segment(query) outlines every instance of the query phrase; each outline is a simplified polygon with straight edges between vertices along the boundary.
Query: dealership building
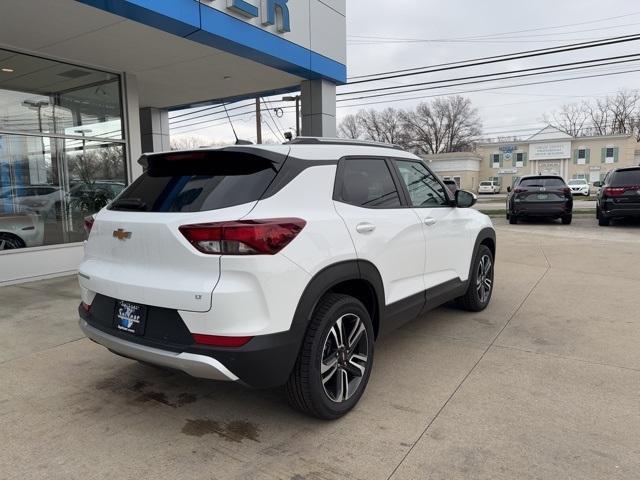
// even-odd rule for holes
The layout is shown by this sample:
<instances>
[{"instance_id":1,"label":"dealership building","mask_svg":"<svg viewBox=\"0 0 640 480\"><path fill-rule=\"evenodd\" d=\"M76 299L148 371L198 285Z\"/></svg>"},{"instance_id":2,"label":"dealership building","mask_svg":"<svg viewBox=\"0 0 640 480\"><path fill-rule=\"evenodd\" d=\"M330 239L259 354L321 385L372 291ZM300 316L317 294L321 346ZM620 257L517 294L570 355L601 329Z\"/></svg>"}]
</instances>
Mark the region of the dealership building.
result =
<instances>
[{"instance_id":1,"label":"dealership building","mask_svg":"<svg viewBox=\"0 0 640 480\"><path fill-rule=\"evenodd\" d=\"M82 218L98 210L142 172L137 160L142 153L169 149L169 111L182 108L212 105L300 90L303 135L336 136L336 86L346 82L346 0L3 0L0 9L0 285L75 272L83 251L84 231Z\"/></svg>"},{"instance_id":2,"label":"dealership building","mask_svg":"<svg viewBox=\"0 0 640 480\"><path fill-rule=\"evenodd\" d=\"M526 140L518 141L478 143L474 151L424 156L433 170L443 178L455 180L461 188L476 192L480 181L493 181L501 185L503 192L523 175L549 174L562 176L565 180L576 179L585 179L591 184L601 181L611 169L640 164L640 145L633 135L609 135L573 137L551 126L548 126Z\"/></svg>"}]
</instances>

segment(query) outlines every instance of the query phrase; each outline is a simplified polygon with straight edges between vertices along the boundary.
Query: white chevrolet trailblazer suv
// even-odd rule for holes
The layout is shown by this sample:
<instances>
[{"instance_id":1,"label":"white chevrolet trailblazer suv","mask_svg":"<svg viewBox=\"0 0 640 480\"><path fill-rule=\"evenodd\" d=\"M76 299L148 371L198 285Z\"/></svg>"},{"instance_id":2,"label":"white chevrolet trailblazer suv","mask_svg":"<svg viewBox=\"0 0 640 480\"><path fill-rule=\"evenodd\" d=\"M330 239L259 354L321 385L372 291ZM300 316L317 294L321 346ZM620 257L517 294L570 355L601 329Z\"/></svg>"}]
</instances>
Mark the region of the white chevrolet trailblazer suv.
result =
<instances>
[{"instance_id":1,"label":"white chevrolet trailblazer suv","mask_svg":"<svg viewBox=\"0 0 640 480\"><path fill-rule=\"evenodd\" d=\"M146 171L99 213L85 221L90 232L79 272L82 300L79 310L81 328L89 338L124 357L182 371L199 378L235 381L257 388L285 385L289 401L298 409L324 419L337 418L349 411L361 398L371 373L376 339L434 307L453 300L465 310L478 311L487 307L492 294L496 240L490 218L471 208L476 196L460 189L453 195L418 157L386 144L301 137L287 144L275 146L237 146L143 155L140 161Z\"/></svg>"}]
</instances>

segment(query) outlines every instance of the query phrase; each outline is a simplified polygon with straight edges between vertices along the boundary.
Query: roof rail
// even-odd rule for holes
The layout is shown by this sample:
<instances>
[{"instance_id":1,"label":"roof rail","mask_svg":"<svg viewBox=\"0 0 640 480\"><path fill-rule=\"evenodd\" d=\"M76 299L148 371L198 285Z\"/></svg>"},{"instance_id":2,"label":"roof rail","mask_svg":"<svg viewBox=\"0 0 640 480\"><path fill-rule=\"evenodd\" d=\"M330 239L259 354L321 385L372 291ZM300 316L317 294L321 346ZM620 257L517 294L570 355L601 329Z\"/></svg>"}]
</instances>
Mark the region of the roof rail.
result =
<instances>
[{"instance_id":1,"label":"roof rail","mask_svg":"<svg viewBox=\"0 0 640 480\"><path fill-rule=\"evenodd\" d=\"M401 146L394 144L373 141L353 139L347 139L323 137L314 137L300 136L284 143L288 145L344 145L367 146L372 146L396 149L399 150L404 150Z\"/></svg>"}]
</instances>

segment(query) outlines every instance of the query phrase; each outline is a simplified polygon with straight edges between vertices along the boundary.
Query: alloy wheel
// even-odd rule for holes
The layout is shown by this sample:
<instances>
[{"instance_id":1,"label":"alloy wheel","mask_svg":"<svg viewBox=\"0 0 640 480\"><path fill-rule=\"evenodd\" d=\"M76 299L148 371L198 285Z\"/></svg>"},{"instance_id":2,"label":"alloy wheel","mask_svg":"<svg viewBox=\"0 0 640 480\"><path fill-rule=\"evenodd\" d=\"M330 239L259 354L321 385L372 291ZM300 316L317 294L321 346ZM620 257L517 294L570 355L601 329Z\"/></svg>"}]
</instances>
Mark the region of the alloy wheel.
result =
<instances>
[{"instance_id":1,"label":"alloy wheel","mask_svg":"<svg viewBox=\"0 0 640 480\"><path fill-rule=\"evenodd\" d=\"M476 287L478 295L478 298L482 304L486 303L490 297L493 280L493 266L492 261L489 255L483 255L480 260L477 273L476 282Z\"/></svg>"},{"instance_id":2,"label":"alloy wheel","mask_svg":"<svg viewBox=\"0 0 640 480\"><path fill-rule=\"evenodd\" d=\"M357 391L368 367L369 357L369 347L367 330L361 318L354 314L345 314L339 318L329 330L325 339L320 364L320 370L324 392L331 401L338 403L344 402L353 396Z\"/></svg>"},{"instance_id":3,"label":"alloy wheel","mask_svg":"<svg viewBox=\"0 0 640 480\"><path fill-rule=\"evenodd\" d=\"M16 249L21 247L20 242L9 237L0 236L0 251Z\"/></svg>"}]
</instances>

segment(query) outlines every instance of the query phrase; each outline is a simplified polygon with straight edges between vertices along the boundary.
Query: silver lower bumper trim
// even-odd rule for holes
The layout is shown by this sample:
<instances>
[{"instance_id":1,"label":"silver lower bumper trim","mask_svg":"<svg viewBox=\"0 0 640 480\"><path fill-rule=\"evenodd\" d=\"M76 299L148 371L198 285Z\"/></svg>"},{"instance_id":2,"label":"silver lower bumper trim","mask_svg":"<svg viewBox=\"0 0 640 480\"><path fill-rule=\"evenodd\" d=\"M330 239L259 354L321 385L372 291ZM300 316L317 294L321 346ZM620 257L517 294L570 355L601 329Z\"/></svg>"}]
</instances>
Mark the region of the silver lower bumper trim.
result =
<instances>
[{"instance_id":1,"label":"silver lower bumper trim","mask_svg":"<svg viewBox=\"0 0 640 480\"><path fill-rule=\"evenodd\" d=\"M194 377L216 380L237 381L238 377L228 370L225 366L215 359L207 356L184 352L180 353L172 352L145 346L124 340L101 331L91 326L85 320L80 319L80 327L87 337L112 351L129 358L169 368L180 370Z\"/></svg>"}]
</instances>

